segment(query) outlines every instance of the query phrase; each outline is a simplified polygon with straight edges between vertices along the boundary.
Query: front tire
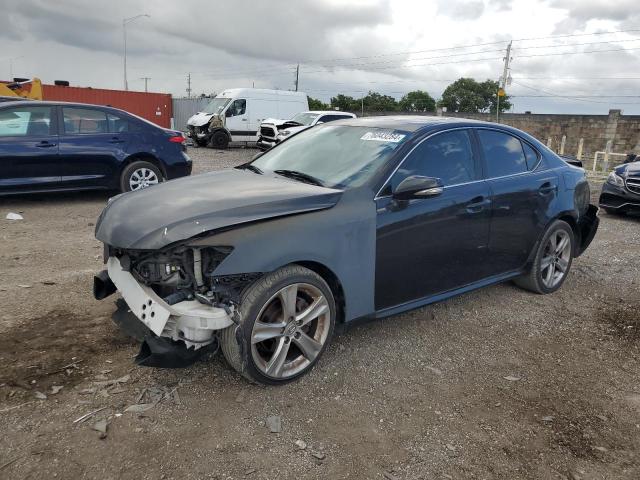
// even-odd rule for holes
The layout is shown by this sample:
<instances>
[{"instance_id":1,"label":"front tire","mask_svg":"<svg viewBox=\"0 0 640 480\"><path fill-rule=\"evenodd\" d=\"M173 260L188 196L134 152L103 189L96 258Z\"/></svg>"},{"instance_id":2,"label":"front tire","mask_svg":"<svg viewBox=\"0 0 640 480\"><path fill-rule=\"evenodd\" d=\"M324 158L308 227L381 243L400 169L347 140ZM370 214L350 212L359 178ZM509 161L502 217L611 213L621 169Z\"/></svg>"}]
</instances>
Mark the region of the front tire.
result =
<instances>
[{"instance_id":1,"label":"front tire","mask_svg":"<svg viewBox=\"0 0 640 480\"><path fill-rule=\"evenodd\" d=\"M222 130L218 130L211 135L209 143L212 148L219 149L227 149L229 142L229 138L227 134Z\"/></svg>"},{"instance_id":2,"label":"front tire","mask_svg":"<svg viewBox=\"0 0 640 480\"><path fill-rule=\"evenodd\" d=\"M297 265L290 265L266 275L249 287L242 297L237 316L238 324L227 328L221 334L221 347L226 360L237 371L252 382L275 385L289 382L305 374L315 365L330 342L334 330L336 314L335 300L327 283L315 272Z\"/></svg>"},{"instance_id":3,"label":"front tire","mask_svg":"<svg viewBox=\"0 0 640 480\"><path fill-rule=\"evenodd\" d=\"M554 292L562 286L570 270L573 258L574 246L574 234L569 224L561 220L556 220L548 228L539 245L530 271L525 275L515 280L514 283L524 289L540 294L546 294Z\"/></svg>"},{"instance_id":4,"label":"front tire","mask_svg":"<svg viewBox=\"0 0 640 480\"><path fill-rule=\"evenodd\" d=\"M147 161L134 161L123 170L120 181L120 187L122 192L126 192L139 190L160 183L163 179L161 171L153 164Z\"/></svg>"}]
</instances>

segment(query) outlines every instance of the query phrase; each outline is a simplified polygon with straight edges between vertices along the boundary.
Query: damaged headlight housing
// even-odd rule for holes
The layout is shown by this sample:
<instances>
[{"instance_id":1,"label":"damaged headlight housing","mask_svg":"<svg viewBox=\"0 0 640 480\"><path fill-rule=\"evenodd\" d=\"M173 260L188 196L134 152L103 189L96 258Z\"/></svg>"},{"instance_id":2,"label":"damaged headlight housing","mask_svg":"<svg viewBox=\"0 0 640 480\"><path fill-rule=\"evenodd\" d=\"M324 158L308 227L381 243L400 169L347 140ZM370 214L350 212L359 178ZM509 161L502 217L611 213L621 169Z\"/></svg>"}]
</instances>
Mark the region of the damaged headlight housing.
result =
<instances>
[{"instance_id":1,"label":"damaged headlight housing","mask_svg":"<svg viewBox=\"0 0 640 480\"><path fill-rule=\"evenodd\" d=\"M615 171L612 171L609 175L607 179L607 183L623 188L624 186L624 179L618 175L617 175Z\"/></svg>"}]
</instances>

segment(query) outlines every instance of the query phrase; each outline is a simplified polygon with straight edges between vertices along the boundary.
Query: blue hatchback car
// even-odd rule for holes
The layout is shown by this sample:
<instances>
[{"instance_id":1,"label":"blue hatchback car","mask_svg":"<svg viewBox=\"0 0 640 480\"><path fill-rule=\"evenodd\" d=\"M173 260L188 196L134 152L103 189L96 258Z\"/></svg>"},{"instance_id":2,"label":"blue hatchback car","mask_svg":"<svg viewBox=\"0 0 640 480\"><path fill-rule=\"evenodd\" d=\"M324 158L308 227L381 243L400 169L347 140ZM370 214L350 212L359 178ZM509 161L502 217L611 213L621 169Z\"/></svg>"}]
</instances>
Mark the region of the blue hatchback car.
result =
<instances>
[{"instance_id":1,"label":"blue hatchback car","mask_svg":"<svg viewBox=\"0 0 640 480\"><path fill-rule=\"evenodd\" d=\"M102 106L61 102L33 101L17 101L0 103L0 194L24 193L61 190L116 189L123 191L137 190L167 180L190 175L193 163L186 153L185 139L181 132L165 129L134 115L118 109Z\"/></svg>"}]
</instances>

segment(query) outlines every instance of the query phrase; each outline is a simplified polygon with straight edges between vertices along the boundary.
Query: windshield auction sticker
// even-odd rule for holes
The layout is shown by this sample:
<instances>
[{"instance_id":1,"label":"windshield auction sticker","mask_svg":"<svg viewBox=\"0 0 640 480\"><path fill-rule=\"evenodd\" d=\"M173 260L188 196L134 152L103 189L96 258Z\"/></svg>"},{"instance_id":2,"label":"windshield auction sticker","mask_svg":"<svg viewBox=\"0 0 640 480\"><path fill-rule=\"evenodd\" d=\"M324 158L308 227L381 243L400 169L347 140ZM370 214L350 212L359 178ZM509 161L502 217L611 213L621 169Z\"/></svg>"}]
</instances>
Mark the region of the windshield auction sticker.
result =
<instances>
[{"instance_id":1,"label":"windshield auction sticker","mask_svg":"<svg viewBox=\"0 0 640 480\"><path fill-rule=\"evenodd\" d=\"M405 137L405 135L387 131L374 131L365 133L361 138L361 140L370 141L390 142L397 143L401 142Z\"/></svg>"}]
</instances>

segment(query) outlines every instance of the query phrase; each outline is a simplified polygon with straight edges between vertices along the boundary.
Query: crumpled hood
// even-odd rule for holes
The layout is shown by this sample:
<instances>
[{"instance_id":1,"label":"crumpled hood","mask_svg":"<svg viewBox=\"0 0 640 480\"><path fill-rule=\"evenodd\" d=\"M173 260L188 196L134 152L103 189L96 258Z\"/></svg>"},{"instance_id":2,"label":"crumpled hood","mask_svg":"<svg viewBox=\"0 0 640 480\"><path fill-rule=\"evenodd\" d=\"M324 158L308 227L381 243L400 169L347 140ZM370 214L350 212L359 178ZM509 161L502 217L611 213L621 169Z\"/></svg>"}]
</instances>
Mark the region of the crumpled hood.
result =
<instances>
[{"instance_id":1,"label":"crumpled hood","mask_svg":"<svg viewBox=\"0 0 640 480\"><path fill-rule=\"evenodd\" d=\"M288 135L292 135L301 131L311 128L311 126L304 125L302 126L296 126L287 128L281 131L287 131L291 133Z\"/></svg>"},{"instance_id":2,"label":"crumpled hood","mask_svg":"<svg viewBox=\"0 0 640 480\"><path fill-rule=\"evenodd\" d=\"M214 114L210 114L202 112L199 112L189 118L187 122L187 126L193 126L197 127L205 125L208 123Z\"/></svg>"},{"instance_id":3,"label":"crumpled hood","mask_svg":"<svg viewBox=\"0 0 640 480\"><path fill-rule=\"evenodd\" d=\"M244 223L287 215L329 208L335 205L343 191L308 184L267 174L260 175L246 170L230 169L173 180L142 190L121 195L113 199L102 212L96 225L96 239L114 247L130 249L157 249L181 240L185 240L201 233Z\"/></svg>"},{"instance_id":4,"label":"crumpled hood","mask_svg":"<svg viewBox=\"0 0 640 480\"><path fill-rule=\"evenodd\" d=\"M281 125L288 121L288 120L285 119L267 118L263 120L262 120L261 124L277 126Z\"/></svg>"}]
</instances>

